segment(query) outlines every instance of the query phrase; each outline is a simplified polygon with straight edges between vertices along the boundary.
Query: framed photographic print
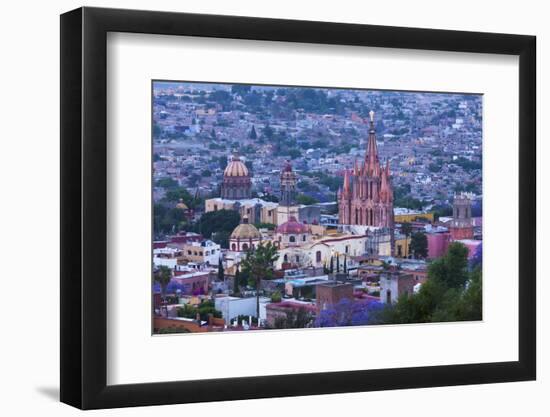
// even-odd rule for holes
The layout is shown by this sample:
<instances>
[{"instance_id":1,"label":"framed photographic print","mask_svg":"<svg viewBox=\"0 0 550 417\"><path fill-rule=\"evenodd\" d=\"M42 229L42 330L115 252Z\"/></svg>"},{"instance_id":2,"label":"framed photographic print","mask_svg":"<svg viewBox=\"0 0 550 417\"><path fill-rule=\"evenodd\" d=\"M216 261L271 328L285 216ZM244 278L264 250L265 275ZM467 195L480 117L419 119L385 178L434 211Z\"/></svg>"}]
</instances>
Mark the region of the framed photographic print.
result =
<instances>
[{"instance_id":1,"label":"framed photographic print","mask_svg":"<svg viewBox=\"0 0 550 417\"><path fill-rule=\"evenodd\" d=\"M535 37L530 36L145 11L82 8L61 15L61 401L85 409L533 380L536 374L535 259Z\"/></svg>"}]
</instances>

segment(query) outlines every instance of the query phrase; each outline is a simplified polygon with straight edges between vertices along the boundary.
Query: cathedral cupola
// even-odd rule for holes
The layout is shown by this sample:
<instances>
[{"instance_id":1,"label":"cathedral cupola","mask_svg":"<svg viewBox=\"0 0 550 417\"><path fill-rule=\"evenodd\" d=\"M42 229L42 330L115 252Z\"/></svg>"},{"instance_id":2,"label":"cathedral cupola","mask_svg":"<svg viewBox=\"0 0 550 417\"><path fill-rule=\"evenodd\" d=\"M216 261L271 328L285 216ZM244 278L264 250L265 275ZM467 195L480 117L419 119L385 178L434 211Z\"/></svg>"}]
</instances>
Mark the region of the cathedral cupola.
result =
<instances>
[{"instance_id":1,"label":"cathedral cupola","mask_svg":"<svg viewBox=\"0 0 550 417\"><path fill-rule=\"evenodd\" d=\"M221 194L223 199L238 200L243 199L247 199L251 197L251 177L249 170L237 155L234 155L224 171Z\"/></svg>"}]
</instances>

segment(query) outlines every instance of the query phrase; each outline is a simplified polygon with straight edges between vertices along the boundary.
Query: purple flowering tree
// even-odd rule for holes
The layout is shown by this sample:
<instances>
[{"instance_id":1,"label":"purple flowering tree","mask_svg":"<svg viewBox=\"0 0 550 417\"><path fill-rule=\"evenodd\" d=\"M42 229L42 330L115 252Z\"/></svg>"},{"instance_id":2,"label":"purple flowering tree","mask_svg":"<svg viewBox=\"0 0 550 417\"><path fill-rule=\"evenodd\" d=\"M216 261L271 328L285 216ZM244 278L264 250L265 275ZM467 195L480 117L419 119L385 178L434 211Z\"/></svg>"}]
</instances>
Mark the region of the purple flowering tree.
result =
<instances>
[{"instance_id":1,"label":"purple flowering tree","mask_svg":"<svg viewBox=\"0 0 550 417\"><path fill-rule=\"evenodd\" d=\"M475 252L473 256L470 261L470 266L473 270L477 267L482 265L483 251L482 247L482 243L480 243L477 247Z\"/></svg>"},{"instance_id":2,"label":"purple flowering tree","mask_svg":"<svg viewBox=\"0 0 550 417\"><path fill-rule=\"evenodd\" d=\"M316 320L316 327L328 327L351 326L378 324L378 313L385 307L377 301L354 301L347 299L342 299L336 304L327 309L321 311Z\"/></svg>"}]
</instances>

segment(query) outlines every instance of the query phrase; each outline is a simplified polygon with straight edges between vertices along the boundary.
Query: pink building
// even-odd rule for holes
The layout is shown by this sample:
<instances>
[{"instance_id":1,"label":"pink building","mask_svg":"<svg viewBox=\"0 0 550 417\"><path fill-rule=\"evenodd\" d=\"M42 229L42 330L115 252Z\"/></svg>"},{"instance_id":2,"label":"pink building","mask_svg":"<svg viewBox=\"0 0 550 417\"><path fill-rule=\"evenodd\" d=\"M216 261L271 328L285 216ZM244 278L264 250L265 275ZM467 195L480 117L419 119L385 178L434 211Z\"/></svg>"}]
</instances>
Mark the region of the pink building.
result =
<instances>
[{"instance_id":1,"label":"pink building","mask_svg":"<svg viewBox=\"0 0 550 417\"><path fill-rule=\"evenodd\" d=\"M178 283L184 287L184 294L204 294L208 293L209 279L209 272L176 272L176 274L171 281Z\"/></svg>"},{"instance_id":2,"label":"pink building","mask_svg":"<svg viewBox=\"0 0 550 417\"><path fill-rule=\"evenodd\" d=\"M386 161L386 166L382 167L379 160L374 123L374 113L370 111L370 125L366 155L362 164L356 162L352 171L345 170L343 186L338 192L339 223L347 225L361 225L394 228L393 199L393 190L391 182L389 160Z\"/></svg>"},{"instance_id":3,"label":"pink building","mask_svg":"<svg viewBox=\"0 0 550 417\"><path fill-rule=\"evenodd\" d=\"M427 233L428 249L428 258L433 259L443 256L446 252L450 243L451 238L450 233L446 232L440 233Z\"/></svg>"}]
</instances>

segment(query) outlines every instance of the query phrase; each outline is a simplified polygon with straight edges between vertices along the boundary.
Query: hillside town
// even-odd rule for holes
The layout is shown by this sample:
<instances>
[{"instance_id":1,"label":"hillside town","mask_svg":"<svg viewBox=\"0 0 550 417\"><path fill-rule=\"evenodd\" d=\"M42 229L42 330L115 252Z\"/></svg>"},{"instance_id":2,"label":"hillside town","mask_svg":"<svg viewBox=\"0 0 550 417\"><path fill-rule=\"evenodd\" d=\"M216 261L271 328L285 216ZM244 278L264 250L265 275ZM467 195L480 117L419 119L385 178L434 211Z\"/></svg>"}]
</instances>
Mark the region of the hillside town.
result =
<instances>
[{"instance_id":1,"label":"hillside town","mask_svg":"<svg viewBox=\"0 0 550 417\"><path fill-rule=\"evenodd\" d=\"M153 330L155 334L237 331L471 320L481 320L482 200L482 100L479 95L166 82L153 82L153 273L152 286Z\"/></svg>"}]
</instances>

